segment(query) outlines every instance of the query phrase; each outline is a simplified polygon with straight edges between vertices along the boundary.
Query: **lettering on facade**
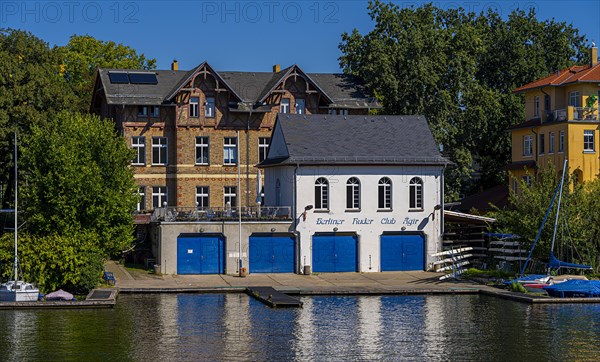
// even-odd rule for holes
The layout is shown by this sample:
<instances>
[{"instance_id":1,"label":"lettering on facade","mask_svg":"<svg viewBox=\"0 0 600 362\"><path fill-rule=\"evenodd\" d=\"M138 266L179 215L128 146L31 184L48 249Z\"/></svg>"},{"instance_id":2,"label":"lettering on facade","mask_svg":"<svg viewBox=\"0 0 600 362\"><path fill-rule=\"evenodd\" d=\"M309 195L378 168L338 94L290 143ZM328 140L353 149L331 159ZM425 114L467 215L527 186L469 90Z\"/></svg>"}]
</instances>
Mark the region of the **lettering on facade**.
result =
<instances>
[{"instance_id":1,"label":"lettering on facade","mask_svg":"<svg viewBox=\"0 0 600 362\"><path fill-rule=\"evenodd\" d=\"M374 221L373 219L361 218L353 218L352 224L357 225L370 225Z\"/></svg>"},{"instance_id":2,"label":"lettering on facade","mask_svg":"<svg viewBox=\"0 0 600 362\"><path fill-rule=\"evenodd\" d=\"M316 224L319 225L341 225L343 224L345 220L334 219L330 218L326 219L321 218L317 218L317 220Z\"/></svg>"},{"instance_id":3,"label":"lettering on facade","mask_svg":"<svg viewBox=\"0 0 600 362\"><path fill-rule=\"evenodd\" d=\"M402 224L405 225L409 226L416 225L418 223L418 219L412 219L408 217L406 217L403 222Z\"/></svg>"},{"instance_id":4,"label":"lettering on facade","mask_svg":"<svg viewBox=\"0 0 600 362\"><path fill-rule=\"evenodd\" d=\"M384 225L391 225L396 224L396 222L395 218L384 218L381 220L381 224Z\"/></svg>"}]
</instances>

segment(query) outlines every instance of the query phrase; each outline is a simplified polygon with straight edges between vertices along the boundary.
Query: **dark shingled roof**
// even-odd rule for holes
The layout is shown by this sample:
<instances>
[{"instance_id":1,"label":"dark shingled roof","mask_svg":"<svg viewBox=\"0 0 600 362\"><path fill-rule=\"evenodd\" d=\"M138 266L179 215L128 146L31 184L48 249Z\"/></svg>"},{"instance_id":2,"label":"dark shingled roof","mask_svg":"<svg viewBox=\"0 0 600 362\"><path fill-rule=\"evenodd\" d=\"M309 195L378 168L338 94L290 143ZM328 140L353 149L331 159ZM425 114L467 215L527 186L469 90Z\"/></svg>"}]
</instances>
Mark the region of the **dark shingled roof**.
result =
<instances>
[{"instance_id":1,"label":"dark shingled roof","mask_svg":"<svg viewBox=\"0 0 600 362\"><path fill-rule=\"evenodd\" d=\"M277 126L281 127L289 157L267 158L260 166L288 164L356 164L411 165L445 165L451 163L441 156L424 116L370 116L348 115L350 116L280 114L277 119L273 137L276 137Z\"/></svg>"},{"instance_id":2,"label":"dark shingled roof","mask_svg":"<svg viewBox=\"0 0 600 362\"><path fill-rule=\"evenodd\" d=\"M150 71L138 70L108 69L99 69L100 76L105 92L108 104L154 105L162 104L169 92L175 87L182 77L189 72L184 71L162 70L154 70ZM108 75L109 72L130 72L134 73L147 72L157 74L158 84L115 84L111 83Z\"/></svg>"},{"instance_id":3,"label":"dark shingled roof","mask_svg":"<svg viewBox=\"0 0 600 362\"><path fill-rule=\"evenodd\" d=\"M208 63L204 62L193 69L188 71L154 70L98 69L102 85L104 89L108 104L151 105L170 104L172 98L183 84L199 69L204 66L211 67ZM381 108L381 104L375 99L369 96L365 88L353 77L341 74L328 74L315 73L306 75L325 95L331 99L330 108ZM297 66L292 66L275 73L271 72L250 72L228 71L215 72L244 104L238 109L241 111L249 107L253 107L266 96L291 69L295 67L301 72L303 71ZM157 74L158 84L111 84L108 74L110 72L150 72Z\"/></svg>"}]
</instances>

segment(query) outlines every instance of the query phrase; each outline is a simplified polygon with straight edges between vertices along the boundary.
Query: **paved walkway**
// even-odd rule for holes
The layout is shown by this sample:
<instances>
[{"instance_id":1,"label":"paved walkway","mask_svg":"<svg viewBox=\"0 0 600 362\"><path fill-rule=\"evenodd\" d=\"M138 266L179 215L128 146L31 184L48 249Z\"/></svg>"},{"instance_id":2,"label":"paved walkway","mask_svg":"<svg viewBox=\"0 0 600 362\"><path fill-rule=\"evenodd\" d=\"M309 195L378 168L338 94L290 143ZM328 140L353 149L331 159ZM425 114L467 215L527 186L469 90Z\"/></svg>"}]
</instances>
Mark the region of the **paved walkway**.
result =
<instances>
[{"instance_id":1,"label":"paved walkway","mask_svg":"<svg viewBox=\"0 0 600 362\"><path fill-rule=\"evenodd\" d=\"M482 285L464 281L438 281L441 274L428 272L396 272L374 273L320 273L306 276L294 274L252 274L244 278L230 275L157 275L135 272L130 273L121 266L113 261L108 261L105 269L113 272L117 281L117 286L122 292L145 291L165 292L192 289L211 291L240 290L250 286L270 286L280 291L312 294L325 293L352 293L356 294L385 293L447 293L476 292L481 289Z\"/></svg>"}]
</instances>

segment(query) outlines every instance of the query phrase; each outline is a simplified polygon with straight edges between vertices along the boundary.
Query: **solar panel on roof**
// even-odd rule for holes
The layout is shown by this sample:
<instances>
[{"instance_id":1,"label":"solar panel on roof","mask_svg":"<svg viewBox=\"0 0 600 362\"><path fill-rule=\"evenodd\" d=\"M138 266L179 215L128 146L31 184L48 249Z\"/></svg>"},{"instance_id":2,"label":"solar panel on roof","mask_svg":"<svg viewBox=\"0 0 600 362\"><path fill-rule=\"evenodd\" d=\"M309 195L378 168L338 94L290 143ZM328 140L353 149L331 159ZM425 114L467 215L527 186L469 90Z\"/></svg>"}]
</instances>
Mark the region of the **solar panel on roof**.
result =
<instances>
[{"instance_id":1,"label":"solar panel on roof","mask_svg":"<svg viewBox=\"0 0 600 362\"><path fill-rule=\"evenodd\" d=\"M110 81L110 82L114 84L128 84L129 82L129 78L127 74L128 73L120 72L110 72L108 73Z\"/></svg>"},{"instance_id":2,"label":"solar panel on roof","mask_svg":"<svg viewBox=\"0 0 600 362\"><path fill-rule=\"evenodd\" d=\"M129 77L130 83L135 84L157 84L158 82L157 78L155 73L129 73Z\"/></svg>"}]
</instances>

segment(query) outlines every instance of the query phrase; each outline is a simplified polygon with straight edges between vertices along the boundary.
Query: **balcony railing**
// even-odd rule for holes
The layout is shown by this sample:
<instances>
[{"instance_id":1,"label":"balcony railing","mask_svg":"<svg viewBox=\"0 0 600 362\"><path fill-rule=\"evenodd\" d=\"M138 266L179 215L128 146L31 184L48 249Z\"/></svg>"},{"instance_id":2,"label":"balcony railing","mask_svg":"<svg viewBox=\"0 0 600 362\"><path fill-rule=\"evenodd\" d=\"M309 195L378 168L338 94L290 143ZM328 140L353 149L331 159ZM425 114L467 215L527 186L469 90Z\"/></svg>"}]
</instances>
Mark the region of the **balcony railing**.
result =
<instances>
[{"instance_id":1,"label":"balcony railing","mask_svg":"<svg viewBox=\"0 0 600 362\"><path fill-rule=\"evenodd\" d=\"M600 121L600 116L596 107L579 107L569 106L564 109L558 109L548 112L546 118L546 122L555 121Z\"/></svg>"},{"instance_id":2,"label":"balcony railing","mask_svg":"<svg viewBox=\"0 0 600 362\"><path fill-rule=\"evenodd\" d=\"M154 209L151 219L153 221L182 222L217 221L238 221L241 214L242 221L281 221L292 220L291 207L287 206L269 206L267 207L231 207L209 208L179 207L166 207Z\"/></svg>"}]
</instances>

